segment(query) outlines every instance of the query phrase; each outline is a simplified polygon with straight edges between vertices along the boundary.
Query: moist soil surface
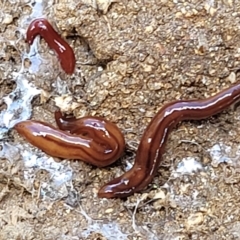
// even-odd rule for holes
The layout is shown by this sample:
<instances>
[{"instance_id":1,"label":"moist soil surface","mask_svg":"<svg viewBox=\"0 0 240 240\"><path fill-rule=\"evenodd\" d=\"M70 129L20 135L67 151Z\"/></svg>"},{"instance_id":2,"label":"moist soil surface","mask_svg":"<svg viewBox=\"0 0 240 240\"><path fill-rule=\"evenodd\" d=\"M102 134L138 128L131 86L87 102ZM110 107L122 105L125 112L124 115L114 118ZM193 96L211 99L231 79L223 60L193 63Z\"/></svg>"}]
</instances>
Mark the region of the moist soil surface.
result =
<instances>
[{"instance_id":1,"label":"moist soil surface","mask_svg":"<svg viewBox=\"0 0 240 240\"><path fill-rule=\"evenodd\" d=\"M103 117L113 122L121 129L126 141L126 149L121 158L109 167L98 168L77 160L52 158L31 145L11 127L5 137L1 139L2 146L0 178L0 240L58 239L94 239L98 240L175 239L183 240L194 239L240 239L240 176L240 110L237 105L205 120L180 122L169 136L159 169L153 181L146 189L125 199L102 199L97 196L98 189L112 179L119 176L132 167L142 135L148 124L164 104L177 100L205 99L236 83L239 79L240 59L240 2L236 0L206 1L193 0L189 1L182 0L131 0L115 1L111 0L79 1L35 1L0 1L2 23L0 30L0 58L1 110L7 117L8 101L17 84L16 75L20 76L39 91L29 104L20 106L14 113L15 119L26 108L33 112L27 118L44 121L54 125L54 110L59 109L65 113L79 117L91 115ZM25 41L27 28L32 20L39 17L45 17L73 49L76 57L76 66L73 75L68 75L62 70L58 57L42 38L37 37L31 48ZM60 185L53 181L57 177L62 180ZM1 127L4 128L5 121L1 120ZM33 165L28 163L37 160ZM50 167L45 167L51 162Z\"/></svg>"}]
</instances>

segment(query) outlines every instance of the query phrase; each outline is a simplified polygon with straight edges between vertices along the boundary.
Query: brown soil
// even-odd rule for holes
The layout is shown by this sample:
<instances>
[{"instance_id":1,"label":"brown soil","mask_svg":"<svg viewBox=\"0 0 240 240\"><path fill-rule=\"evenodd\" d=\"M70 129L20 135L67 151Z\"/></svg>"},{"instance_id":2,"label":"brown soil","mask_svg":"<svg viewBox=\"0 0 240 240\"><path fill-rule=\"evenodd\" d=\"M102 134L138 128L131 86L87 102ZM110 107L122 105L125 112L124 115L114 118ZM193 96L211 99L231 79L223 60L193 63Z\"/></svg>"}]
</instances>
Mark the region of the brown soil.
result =
<instances>
[{"instance_id":1,"label":"brown soil","mask_svg":"<svg viewBox=\"0 0 240 240\"><path fill-rule=\"evenodd\" d=\"M26 30L31 20L40 15L33 12L37 4L27 4L23 1L0 1L2 11L0 65L1 96L5 98L15 87L14 74L23 70L22 74L35 86L42 90L41 96L32 101L33 113L32 118L54 123L53 113L57 105L63 111L77 116L96 115L104 117L116 123L124 134L127 143L124 156L115 164L102 170L78 161L61 161L64 171L72 171L73 176L56 190L51 184L53 174L48 171L26 166L22 157L23 150L31 150L34 157L44 157L48 160L49 156L31 146L13 130L9 131L8 137L2 141L4 146L16 146L17 150L9 147L10 156L0 159L0 240L13 239L99 239L167 239L240 239L240 208L239 173L240 112L239 108L231 109L204 121L187 121L179 124L169 138L166 151L158 173L153 182L145 191L131 196L126 200L116 199L110 200L97 198L97 191L105 183L124 172L134 161L135 153L143 132L150 120L164 104L177 99L205 98L214 94L237 81L239 77L240 61L240 39L239 21L240 3L236 0L208 1L203 0L181 1L160 0L86 1L46 1L42 3L43 13L73 48L77 59L75 73L70 76L63 72L56 56L43 39L37 43L38 49L37 58L42 61L35 72L29 56L23 57L30 51L24 39ZM190 173L178 172L179 166L189 159L197 161L202 167ZM214 155L212 150L219 147L219 156ZM1 99L1 110L7 109L5 103Z\"/></svg>"}]
</instances>

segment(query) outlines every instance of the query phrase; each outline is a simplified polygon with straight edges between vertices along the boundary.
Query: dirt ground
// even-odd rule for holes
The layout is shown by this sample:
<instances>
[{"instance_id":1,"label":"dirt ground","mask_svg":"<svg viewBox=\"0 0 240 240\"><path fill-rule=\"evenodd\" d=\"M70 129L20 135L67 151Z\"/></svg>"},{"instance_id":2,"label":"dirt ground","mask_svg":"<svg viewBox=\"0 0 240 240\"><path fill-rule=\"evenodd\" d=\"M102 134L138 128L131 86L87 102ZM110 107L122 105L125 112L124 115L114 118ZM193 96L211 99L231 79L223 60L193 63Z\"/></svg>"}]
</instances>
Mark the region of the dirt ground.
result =
<instances>
[{"instance_id":1,"label":"dirt ground","mask_svg":"<svg viewBox=\"0 0 240 240\"><path fill-rule=\"evenodd\" d=\"M164 104L177 99L202 99L210 96L238 81L240 66L240 1L236 0L147 0L125 0L121 1L93 0L26 1L2 0L0 14L2 21L0 31L0 52L1 116L0 120L2 149L0 155L0 240L59 239L131 240L152 239L176 240L201 239L240 239L240 120L240 108L236 107L203 121L187 121L180 123L170 136L165 154L157 175L147 189L124 200L118 199L99 199L97 195L98 189L105 183L124 172L132 166L137 148L143 132L150 120ZM13 123L20 120L31 118L54 123L53 113L57 106L65 113L72 113L78 117L90 115L101 116L117 124L125 136L126 142L126 150L122 158L111 166L101 169L91 166L80 161L54 159L29 144L12 129ZM56 55L48 46L43 39L38 38L30 49L25 40L26 29L31 21L40 16L45 16L73 48L77 59L74 75L66 75L62 70Z\"/></svg>"}]
</instances>

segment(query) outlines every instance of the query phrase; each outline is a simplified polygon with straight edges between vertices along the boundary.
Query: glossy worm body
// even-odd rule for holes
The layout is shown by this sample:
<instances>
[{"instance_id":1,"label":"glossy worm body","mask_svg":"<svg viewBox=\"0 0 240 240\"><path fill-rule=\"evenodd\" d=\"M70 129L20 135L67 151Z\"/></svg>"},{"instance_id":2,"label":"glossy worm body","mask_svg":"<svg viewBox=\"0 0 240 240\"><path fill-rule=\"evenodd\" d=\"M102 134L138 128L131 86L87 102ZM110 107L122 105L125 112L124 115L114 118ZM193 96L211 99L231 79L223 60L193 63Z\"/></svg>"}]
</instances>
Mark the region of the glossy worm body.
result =
<instances>
[{"instance_id":1,"label":"glossy worm body","mask_svg":"<svg viewBox=\"0 0 240 240\"><path fill-rule=\"evenodd\" d=\"M48 44L50 48L54 49L57 54L63 69L67 74L72 74L74 70L75 66L75 62L76 62L74 53L72 49L66 41L62 39L60 35L55 31L51 25L46 19L42 18L39 18L32 21L29 26L26 33L27 37L27 42L28 42L30 46L33 42L36 36L39 35L45 39L45 40Z\"/></svg>"},{"instance_id":2,"label":"glossy worm body","mask_svg":"<svg viewBox=\"0 0 240 240\"><path fill-rule=\"evenodd\" d=\"M121 157L125 147L124 137L116 125L106 120L99 117L85 117L78 119L72 118L68 119L64 118L60 112L55 112L55 118L58 126L61 130L58 129L46 123L38 121L23 121L15 125L17 132L26 138L28 142L44 151L45 152L50 155L56 157L72 159L80 159L95 166L102 167L109 165ZM62 130L68 130L69 132L64 131Z\"/></svg>"},{"instance_id":3,"label":"glossy worm body","mask_svg":"<svg viewBox=\"0 0 240 240\"><path fill-rule=\"evenodd\" d=\"M203 100L199 100L177 101L167 104L161 108L154 118L151 121L147 127L143 135L138 148L134 164L132 168L121 176L114 179L101 188L98 194L99 197L110 198L121 198L126 197L142 190L151 182L156 173L162 158L169 133L181 120L199 120L207 118L222 111L240 99L240 83L239 83L229 88L224 90L213 96Z\"/></svg>"},{"instance_id":4,"label":"glossy worm body","mask_svg":"<svg viewBox=\"0 0 240 240\"><path fill-rule=\"evenodd\" d=\"M222 91L214 96L201 100L181 100L169 103L162 107L148 125L143 135L138 148L134 164L132 168L121 176L114 179L102 187L99 191L98 196L103 198L121 198L129 196L144 189L152 180L157 171L163 155L168 136L172 129L182 120L199 120L207 118L222 111L240 99L240 82L233 86ZM115 125L103 119L83 118L79 120L63 118L58 111L55 116L58 125L62 130L58 130L42 122L30 121L25 121L17 124L14 128L31 143L51 155L66 158L70 158L81 159L85 161L101 167L110 164L120 157L124 148L124 140L122 134ZM97 159L106 159L100 164ZM83 124L83 131L78 127ZM70 133L62 132L69 129ZM95 126L98 130L95 132ZM79 134L80 136L72 135Z\"/></svg>"}]
</instances>

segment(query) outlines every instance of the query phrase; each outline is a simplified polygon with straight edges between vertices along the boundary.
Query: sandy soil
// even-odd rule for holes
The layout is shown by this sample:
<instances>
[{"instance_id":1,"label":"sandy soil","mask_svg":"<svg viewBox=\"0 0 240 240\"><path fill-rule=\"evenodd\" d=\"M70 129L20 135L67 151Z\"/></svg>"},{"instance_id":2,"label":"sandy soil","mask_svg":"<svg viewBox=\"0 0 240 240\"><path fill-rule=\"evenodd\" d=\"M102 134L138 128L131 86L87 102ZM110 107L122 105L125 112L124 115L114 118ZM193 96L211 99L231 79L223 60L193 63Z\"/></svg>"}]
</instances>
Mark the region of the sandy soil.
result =
<instances>
[{"instance_id":1,"label":"sandy soil","mask_svg":"<svg viewBox=\"0 0 240 240\"><path fill-rule=\"evenodd\" d=\"M95 115L104 117L116 123L124 134L126 141L126 150L123 157L115 164L102 170L78 161L53 159L31 146L13 130L9 129L8 134L1 140L5 154L1 159L0 184L0 239L99 239L168 239L229 239L240 239L240 194L239 190L240 150L240 108L230 109L204 121L188 121L180 123L170 136L161 166L152 184L144 191L129 197L125 200L117 199L110 200L97 198L97 191L104 183L128 170L134 161L135 153L143 132L150 120L164 104L177 99L206 98L233 84L239 79L240 59L240 4L238 0L205 1L201 0L181 1L159 0L87 1L11 1L0 1L2 23L0 30L1 47L0 56L1 110L7 109L7 104L4 98L16 88L15 74L19 73L42 93L36 96L28 107L33 110L31 118L38 119L54 123L53 113L57 105L63 111L78 116ZM25 40L26 30L31 20L40 16L46 17L73 48L77 59L75 73L70 76L63 72L56 56L43 40L37 39L35 52L30 54L30 49ZM47 170L43 167L29 166L29 160L44 159L43 164L51 160L51 165ZM57 188L52 181L55 169L60 176L67 176ZM26 150L31 153L26 164Z\"/></svg>"}]
</instances>

